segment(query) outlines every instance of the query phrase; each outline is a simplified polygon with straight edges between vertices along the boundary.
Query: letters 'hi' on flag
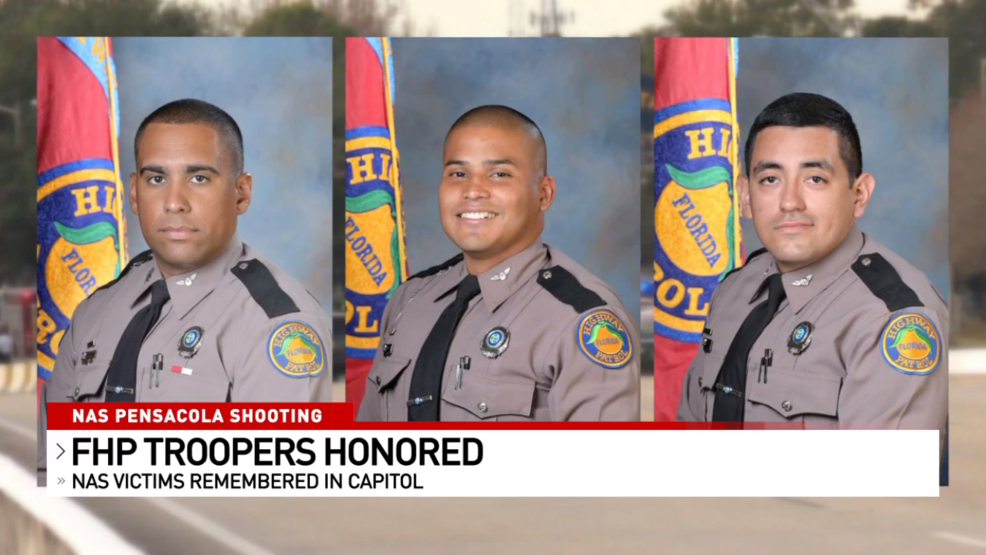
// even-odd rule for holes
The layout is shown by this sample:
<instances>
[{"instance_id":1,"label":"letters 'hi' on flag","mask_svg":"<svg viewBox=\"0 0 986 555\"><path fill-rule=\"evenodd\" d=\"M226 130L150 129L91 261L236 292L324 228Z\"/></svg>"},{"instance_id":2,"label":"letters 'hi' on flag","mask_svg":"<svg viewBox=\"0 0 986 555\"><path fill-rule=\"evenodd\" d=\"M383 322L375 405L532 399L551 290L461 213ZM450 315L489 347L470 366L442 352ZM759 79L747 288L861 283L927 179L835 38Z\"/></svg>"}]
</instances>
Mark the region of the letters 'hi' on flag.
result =
<instances>
[{"instance_id":1,"label":"letters 'hi' on flag","mask_svg":"<svg viewBox=\"0 0 986 555\"><path fill-rule=\"evenodd\" d=\"M654 299L655 353L655 421L675 420L685 372L697 352L714 289L729 271L742 264L742 240L739 221L740 209L734 187L739 171L739 129L736 114L735 76L737 65L737 39L717 38L655 38L654 160L655 164L655 295Z\"/></svg>"},{"instance_id":2,"label":"letters 'hi' on flag","mask_svg":"<svg viewBox=\"0 0 986 555\"><path fill-rule=\"evenodd\" d=\"M387 38L346 38L346 218L345 222L346 314L346 400L359 406L365 390L365 382L383 331L380 327L385 306L395 290L408 276L404 219L399 170L399 154L395 132L393 109L395 93L391 41Z\"/></svg>"},{"instance_id":3,"label":"letters 'hi' on flag","mask_svg":"<svg viewBox=\"0 0 986 555\"><path fill-rule=\"evenodd\" d=\"M51 376L61 339L67 330L77 305L103 285L118 277L128 260L118 153L119 103L111 40L107 37L43 37L38 39L38 132L37 155L38 163L37 222L38 276L37 354L39 387Z\"/></svg>"}]
</instances>

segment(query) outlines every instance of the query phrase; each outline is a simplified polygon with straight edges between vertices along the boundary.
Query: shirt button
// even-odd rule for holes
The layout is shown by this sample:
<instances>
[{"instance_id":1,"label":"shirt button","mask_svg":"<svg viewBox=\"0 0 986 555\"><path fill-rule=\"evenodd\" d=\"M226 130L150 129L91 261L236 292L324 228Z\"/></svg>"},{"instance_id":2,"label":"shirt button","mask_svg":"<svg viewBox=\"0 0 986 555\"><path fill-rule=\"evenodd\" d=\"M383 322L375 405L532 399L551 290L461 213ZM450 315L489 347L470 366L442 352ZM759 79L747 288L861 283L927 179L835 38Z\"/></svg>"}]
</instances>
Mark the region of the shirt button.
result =
<instances>
[{"instance_id":1,"label":"shirt button","mask_svg":"<svg viewBox=\"0 0 986 555\"><path fill-rule=\"evenodd\" d=\"M484 402L480 402L478 405L478 410L482 413L486 413L488 410L488 405Z\"/></svg>"},{"instance_id":2,"label":"shirt button","mask_svg":"<svg viewBox=\"0 0 986 555\"><path fill-rule=\"evenodd\" d=\"M867 257L868 258L864 258L861 260L861 264L864 266L869 266L871 263L871 259Z\"/></svg>"},{"instance_id":3,"label":"shirt button","mask_svg":"<svg viewBox=\"0 0 986 555\"><path fill-rule=\"evenodd\" d=\"M793 406L791 402L787 400L786 400L782 402L781 406L784 411L789 412L792 410Z\"/></svg>"},{"instance_id":4,"label":"shirt button","mask_svg":"<svg viewBox=\"0 0 986 555\"><path fill-rule=\"evenodd\" d=\"M544 279L550 279L552 278L552 274L550 271L546 271L542 273Z\"/></svg>"}]
</instances>

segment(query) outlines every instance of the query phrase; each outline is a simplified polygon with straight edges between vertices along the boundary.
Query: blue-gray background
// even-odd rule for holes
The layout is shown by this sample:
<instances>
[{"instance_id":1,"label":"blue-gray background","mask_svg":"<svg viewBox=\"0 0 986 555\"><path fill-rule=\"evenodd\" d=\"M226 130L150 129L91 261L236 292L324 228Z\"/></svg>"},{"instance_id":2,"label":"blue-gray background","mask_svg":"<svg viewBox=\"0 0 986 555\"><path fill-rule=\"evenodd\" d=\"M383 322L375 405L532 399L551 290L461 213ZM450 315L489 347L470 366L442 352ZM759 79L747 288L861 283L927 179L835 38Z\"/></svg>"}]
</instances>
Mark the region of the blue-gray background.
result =
<instances>
[{"instance_id":1,"label":"blue-gray background","mask_svg":"<svg viewBox=\"0 0 986 555\"><path fill-rule=\"evenodd\" d=\"M332 38L117 38L113 43L119 86L121 127L119 149L122 179L128 189L128 179L135 166L133 139L140 122L160 105L182 98L197 98L217 105L236 119L244 138L245 170L254 176L253 198L247 213L239 217L238 230L240 238L304 284L328 311L331 307L332 155ZM147 249L136 217L127 206L128 234L131 255Z\"/></svg>"},{"instance_id":2,"label":"blue-gray background","mask_svg":"<svg viewBox=\"0 0 986 555\"><path fill-rule=\"evenodd\" d=\"M753 38L739 40L738 109L743 143L756 115L772 101L790 92L810 92L825 95L842 104L852 116L859 131L865 171L874 174L877 186L864 216L858 220L861 229L923 271L946 298L949 290L948 211L948 40L941 38L915 39L811 39ZM762 247L751 221L743 219L743 234L747 252Z\"/></svg>"},{"instance_id":3,"label":"blue-gray background","mask_svg":"<svg viewBox=\"0 0 986 555\"><path fill-rule=\"evenodd\" d=\"M547 213L543 241L560 249L615 289L631 315L639 313L640 212L639 208L640 150L639 142L640 92L640 42L634 39L417 39L394 39L395 105L395 126L401 152L401 170L407 226L408 256L412 273L444 261L460 251L443 232L438 211L437 191L442 173L444 135L454 121L467 110L483 104L501 104L515 108L532 118L543 132L548 148L548 171L557 181L557 198Z\"/></svg>"}]
</instances>

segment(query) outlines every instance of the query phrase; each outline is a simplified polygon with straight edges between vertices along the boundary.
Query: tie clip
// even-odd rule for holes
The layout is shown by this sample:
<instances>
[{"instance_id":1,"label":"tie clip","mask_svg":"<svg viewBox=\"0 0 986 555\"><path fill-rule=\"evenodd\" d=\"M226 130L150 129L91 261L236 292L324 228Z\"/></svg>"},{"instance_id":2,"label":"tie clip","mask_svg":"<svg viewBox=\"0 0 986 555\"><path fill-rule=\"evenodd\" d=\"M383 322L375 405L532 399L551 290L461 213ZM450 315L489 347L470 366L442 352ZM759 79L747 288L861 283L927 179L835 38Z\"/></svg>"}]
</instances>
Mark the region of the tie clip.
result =
<instances>
[{"instance_id":1,"label":"tie clip","mask_svg":"<svg viewBox=\"0 0 986 555\"><path fill-rule=\"evenodd\" d=\"M732 388L733 387L725 386L719 383L716 383L715 386L716 389L723 392L727 394L733 395L741 398L743 397L743 393Z\"/></svg>"},{"instance_id":2,"label":"tie clip","mask_svg":"<svg viewBox=\"0 0 986 555\"><path fill-rule=\"evenodd\" d=\"M121 386L117 386L113 388L112 387L112 392L116 394L126 393L129 394L134 394L135 390L131 388L126 388Z\"/></svg>"},{"instance_id":3,"label":"tie clip","mask_svg":"<svg viewBox=\"0 0 986 555\"><path fill-rule=\"evenodd\" d=\"M434 397L431 395L426 395L428 396L419 397L409 400L406 403L407 406L417 406L422 404L425 402L429 402L434 400Z\"/></svg>"}]
</instances>

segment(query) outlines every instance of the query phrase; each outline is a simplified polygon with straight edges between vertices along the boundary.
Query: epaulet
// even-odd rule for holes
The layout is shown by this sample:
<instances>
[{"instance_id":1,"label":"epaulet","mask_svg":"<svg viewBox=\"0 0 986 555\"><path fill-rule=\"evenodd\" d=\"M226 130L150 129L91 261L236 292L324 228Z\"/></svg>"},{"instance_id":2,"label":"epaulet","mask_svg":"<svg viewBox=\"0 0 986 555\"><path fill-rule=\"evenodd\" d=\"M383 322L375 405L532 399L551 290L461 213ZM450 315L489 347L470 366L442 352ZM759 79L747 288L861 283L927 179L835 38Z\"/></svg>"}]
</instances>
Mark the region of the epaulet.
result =
<instances>
[{"instance_id":1,"label":"epaulet","mask_svg":"<svg viewBox=\"0 0 986 555\"><path fill-rule=\"evenodd\" d=\"M427 277L436 274L457 264L463 260L463 254L460 253L450 259L442 263L417 273L408 278L408 280L418 278Z\"/></svg>"},{"instance_id":2,"label":"epaulet","mask_svg":"<svg viewBox=\"0 0 986 555\"><path fill-rule=\"evenodd\" d=\"M853 270L872 293L883 301L891 312L910 307L919 307L923 306L916 293L904 282L895 268L878 253L861 255L852 265Z\"/></svg>"},{"instance_id":3,"label":"epaulet","mask_svg":"<svg viewBox=\"0 0 986 555\"><path fill-rule=\"evenodd\" d=\"M133 257L124 269L123 269L118 277L98 288L96 291L109 288L127 275L131 269L139 266L146 262L150 261L153 257L153 250L148 249Z\"/></svg>"},{"instance_id":4,"label":"epaulet","mask_svg":"<svg viewBox=\"0 0 986 555\"><path fill-rule=\"evenodd\" d=\"M261 307L269 318L273 318L300 311L292 299L279 285L267 267L257 259L238 262L231 271L246 287L253 298Z\"/></svg>"},{"instance_id":5,"label":"epaulet","mask_svg":"<svg viewBox=\"0 0 986 555\"><path fill-rule=\"evenodd\" d=\"M539 271L537 282L560 301L571 306L579 313L607 304L597 293L585 287L569 272L561 266L554 266Z\"/></svg>"},{"instance_id":6,"label":"epaulet","mask_svg":"<svg viewBox=\"0 0 986 555\"><path fill-rule=\"evenodd\" d=\"M726 273L720 281L720 283L724 282L730 275L737 271L742 269L750 262L759 256L767 252L767 248L762 248L756 250L749 254L746 261L743 266L740 266L733 269Z\"/></svg>"}]
</instances>

